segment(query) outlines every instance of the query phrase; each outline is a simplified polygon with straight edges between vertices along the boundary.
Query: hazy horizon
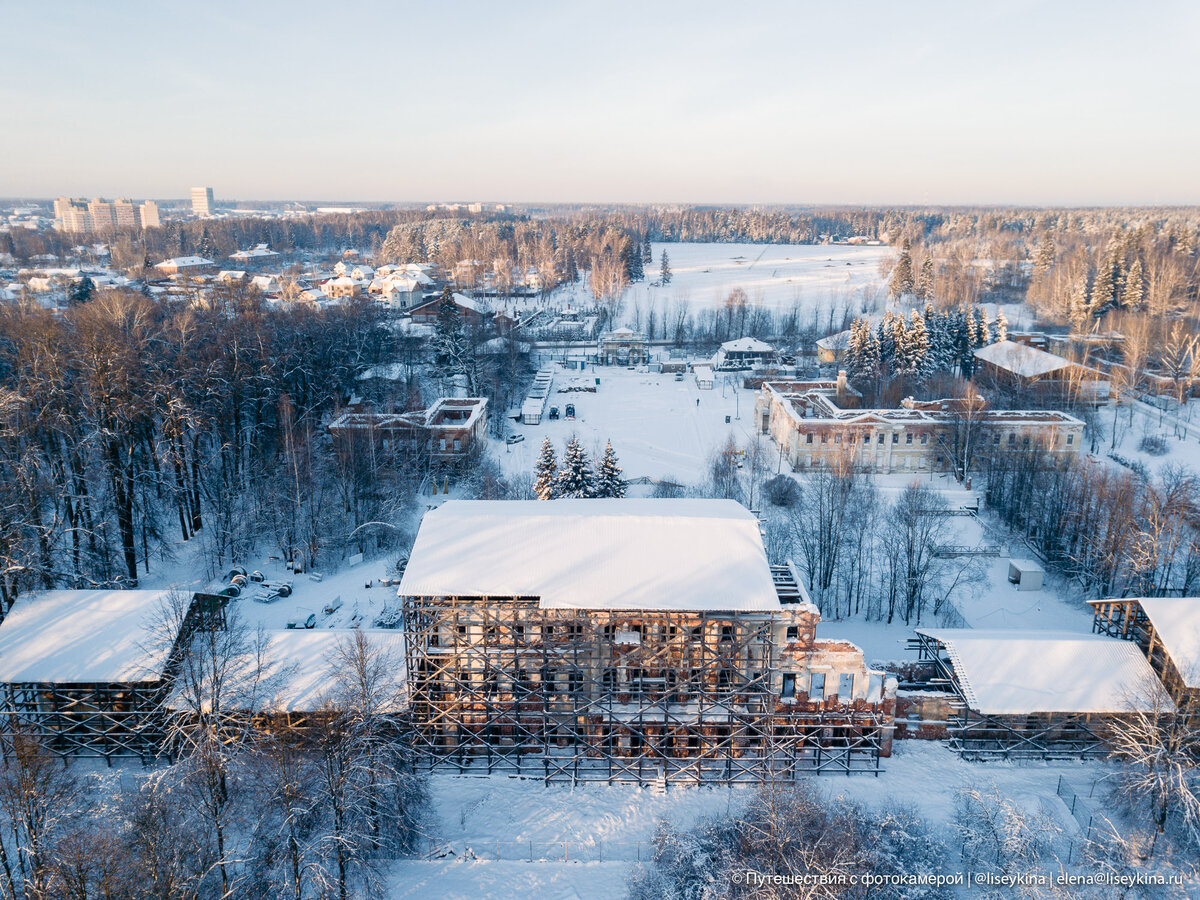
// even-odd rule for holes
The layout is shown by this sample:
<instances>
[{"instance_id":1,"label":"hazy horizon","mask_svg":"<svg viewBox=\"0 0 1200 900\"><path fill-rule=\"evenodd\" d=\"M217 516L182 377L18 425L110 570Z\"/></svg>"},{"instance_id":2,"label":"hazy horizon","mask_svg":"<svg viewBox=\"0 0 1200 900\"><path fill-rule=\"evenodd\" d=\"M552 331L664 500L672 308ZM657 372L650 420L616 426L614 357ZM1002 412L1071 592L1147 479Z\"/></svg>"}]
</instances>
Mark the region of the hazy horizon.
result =
<instances>
[{"instance_id":1,"label":"hazy horizon","mask_svg":"<svg viewBox=\"0 0 1200 900\"><path fill-rule=\"evenodd\" d=\"M192 185L212 185L218 199L275 201L320 197L373 203L460 199L535 204L705 204L839 206L1183 206L1200 204L1200 173L1191 158L1200 130L1194 108L1200 76L1193 63L1200 9L1171 1L1138 11L1110 2L1070 10L1063 4L1021 0L999 7L859 5L852 16L826 6L779 4L742 11L718 4L571 7L536 2L513 9L466 2L450 9L352 4L209 4L201 8L63 3L51 9L5 4L10 39L0 67L6 138L0 146L0 197L109 196L183 199Z\"/></svg>"}]
</instances>

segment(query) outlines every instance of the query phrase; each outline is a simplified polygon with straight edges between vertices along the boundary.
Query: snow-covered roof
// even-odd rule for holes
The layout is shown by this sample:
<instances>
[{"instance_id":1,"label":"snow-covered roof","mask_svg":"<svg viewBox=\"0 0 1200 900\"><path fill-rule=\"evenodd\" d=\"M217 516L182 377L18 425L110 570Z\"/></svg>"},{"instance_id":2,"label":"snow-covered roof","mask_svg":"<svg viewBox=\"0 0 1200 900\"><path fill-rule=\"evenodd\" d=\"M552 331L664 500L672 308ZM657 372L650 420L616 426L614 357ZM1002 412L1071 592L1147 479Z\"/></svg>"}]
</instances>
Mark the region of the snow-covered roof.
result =
<instances>
[{"instance_id":1,"label":"snow-covered roof","mask_svg":"<svg viewBox=\"0 0 1200 900\"><path fill-rule=\"evenodd\" d=\"M250 250L238 250L229 257L232 259L246 259L278 256L280 254L275 251L270 250L266 244L258 244Z\"/></svg>"},{"instance_id":2,"label":"snow-covered roof","mask_svg":"<svg viewBox=\"0 0 1200 900\"><path fill-rule=\"evenodd\" d=\"M191 267L210 266L214 264L212 260L196 256L187 256L168 259L156 264L156 268L182 268Z\"/></svg>"},{"instance_id":3,"label":"snow-covered roof","mask_svg":"<svg viewBox=\"0 0 1200 900\"><path fill-rule=\"evenodd\" d=\"M733 352L748 352L769 353L774 351L773 346L757 339L747 337L734 340L723 343L720 349L726 353Z\"/></svg>"},{"instance_id":4,"label":"snow-covered roof","mask_svg":"<svg viewBox=\"0 0 1200 900\"><path fill-rule=\"evenodd\" d=\"M251 703L256 710L274 713L318 711L327 705L338 689L335 674L340 649L348 646L355 632L350 629L283 629L264 632L263 642L235 661L227 677L227 684L231 686L228 704ZM389 669L401 684L404 679L405 652L403 632L399 630L364 629L370 648L390 657ZM167 701L171 708L181 708L181 697L174 696Z\"/></svg>"},{"instance_id":5,"label":"snow-covered roof","mask_svg":"<svg viewBox=\"0 0 1200 900\"><path fill-rule=\"evenodd\" d=\"M170 640L164 640L158 632L170 591L136 590L58 590L20 597L0 625L0 683L47 683L70 684L156 681L161 677L170 648Z\"/></svg>"},{"instance_id":6,"label":"snow-covered roof","mask_svg":"<svg viewBox=\"0 0 1200 900\"><path fill-rule=\"evenodd\" d=\"M1138 598L1138 602L1153 626L1156 634L1188 688L1200 688L1200 598L1195 597L1179 598L1163 598Z\"/></svg>"},{"instance_id":7,"label":"snow-covered roof","mask_svg":"<svg viewBox=\"0 0 1200 900\"><path fill-rule=\"evenodd\" d=\"M1020 715L1034 713L1118 713L1152 707L1152 698L1162 691L1161 684L1136 644L1099 635L1052 631L1027 633L1022 631L918 628L917 632L936 639L944 645L969 708L985 715Z\"/></svg>"},{"instance_id":8,"label":"snow-covered roof","mask_svg":"<svg viewBox=\"0 0 1200 900\"><path fill-rule=\"evenodd\" d=\"M1071 362L1061 357L1027 345L1007 340L991 344L975 350L974 356L1022 377L1031 378L1048 374L1070 366Z\"/></svg>"},{"instance_id":9,"label":"snow-covered roof","mask_svg":"<svg viewBox=\"0 0 1200 900\"><path fill-rule=\"evenodd\" d=\"M844 350L849 348L849 340L852 333L849 329L821 338L816 341L817 346L823 349L830 350Z\"/></svg>"},{"instance_id":10,"label":"snow-covered roof","mask_svg":"<svg viewBox=\"0 0 1200 900\"><path fill-rule=\"evenodd\" d=\"M537 596L543 608L768 611L780 608L755 516L733 500L589 499L540 501L449 501L424 516L398 593L408 596Z\"/></svg>"}]
</instances>

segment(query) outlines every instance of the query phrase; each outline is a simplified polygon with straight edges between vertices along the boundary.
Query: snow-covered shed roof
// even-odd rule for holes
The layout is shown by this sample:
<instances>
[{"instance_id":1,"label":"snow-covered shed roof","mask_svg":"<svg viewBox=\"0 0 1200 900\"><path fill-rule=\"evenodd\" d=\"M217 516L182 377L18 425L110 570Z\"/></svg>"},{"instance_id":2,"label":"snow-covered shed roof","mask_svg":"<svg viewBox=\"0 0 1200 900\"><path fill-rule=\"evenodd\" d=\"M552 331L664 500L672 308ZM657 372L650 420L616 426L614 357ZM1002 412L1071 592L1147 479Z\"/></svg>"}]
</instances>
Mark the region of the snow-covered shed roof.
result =
<instances>
[{"instance_id":1,"label":"snow-covered shed roof","mask_svg":"<svg viewBox=\"0 0 1200 900\"><path fill-rule=\"evenodd\" d=\"M773 346L757 339L746 337L722 343L721 350L727 353L732 352L750 352L769 353L774 351Z\"/></svg>"},{"instance_id":2,"label":"snow-covered shed roof","mask_svg":"<svg viewBox=\"0 0 1200 900\"><path fill-rule=\"evenodd\" d=\"M823 349L830 350L843 350L848 349L850 337L852 333L849 329L821 338L816 341L817 346Z\"/></svg>"},{"instance_id":3,"label":"snow-covered shed roof","mask_svg":"<svg viewBox=\"0 0 1200 900\"><path fill-rule=\"evenodd\" d=\"M1009 630L931 629L919 628L915 631L943 643L969 708L985 715L1021 715L1035 713L1120 713L1152 706L1152 698L1162 692L1161 684L1136 644L1099 635L1052 631L1029 633Z\"/></svg>"},{"instance_id":4,"label":"snow-covered shed roof","mask_svg":"<svg viewBox=\"0 0 1200 900\"><path fill-rule=\"evenodd\" d=\"M164 671L171 641L159 633L170 591L138 590L57 590L20 597L0 625L0 683L88 684L157 681Z\"/></svg>"},{"instance_id":5,"label":"snow-covered shed roof","mask_svg":"<svg viewBox=\"0 0 1200 900\"><path fill-rule=\"evenodd\" d=\"M252 707L257 711L276 713L319 711L335 698L338 687L335 675L341 648L349 648L355 630L343 629L285 629L264 631L262 643L252 638L247 653L235 660L227 676L226 705ZM369 648L389 657L388 670L394 674L398 686L403 686L405 659L404 636L401 630L363 629ZM184 705L178 691L166 703L172 708L181 709Z\"/></svg>"},{"instance_id":6,"label":"snow-covered shed roof","mask_svg":"<svg viewBox=\"0 0 1200 900\"><path fill-rule=\"evenodd\" d=\"M1161 597L1157 598L1137 598L1138 602L1153 626L1156 634L1188 688L1200 688L1200 597L1173 598Z\"/></svg>"},{"instance_id":7,"label":"snow-covered shed roof","mask_svg":"<svg viewBox=\"0 0 1200 900\"><path fill-rule=\"evenodd\" d=\"M537 596L543 608L752 611L768 611L780 608L755 516L735 501L692 499L587 499L540 501L449 501L424 516L398 593L405 596Z\"/></svg>"},{"instance_id":8,"label":"snow-covered shed roof","mask_svg":"<svg viewBox=\"0 0 1200 900\"><path fill-rule=\"evenodd\" d=\"M1027 345L1007 340L984 346L974 351L974 356L1022 377L1031 378L1055 372L1072 365L1070 361L1061 357Z\"/></svg>"}]
</instances>

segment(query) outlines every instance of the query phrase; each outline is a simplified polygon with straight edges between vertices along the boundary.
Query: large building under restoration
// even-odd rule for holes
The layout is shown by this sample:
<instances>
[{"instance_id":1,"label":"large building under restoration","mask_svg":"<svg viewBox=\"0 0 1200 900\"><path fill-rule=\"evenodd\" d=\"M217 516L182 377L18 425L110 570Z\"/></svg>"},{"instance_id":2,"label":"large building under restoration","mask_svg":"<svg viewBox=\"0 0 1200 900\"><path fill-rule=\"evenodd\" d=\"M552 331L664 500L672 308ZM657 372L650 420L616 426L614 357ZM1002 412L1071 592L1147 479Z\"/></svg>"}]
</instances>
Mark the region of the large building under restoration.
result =
<instances>
[{"instance_id":1,"label":"large building under restoration","mask_svg":"<svg viewBox=\"0 0 1200 900\"><path fill-rule=\"evenodd\" d=\"M847 384L844 372L834 381L769 380L762 384L756 403L755 420L760 432L771 436L780 448L780 455L796 470L831 468L849 462L866 471L916 473L959 470L968 461L989 452L1040 449L1052 457L1064 459L1076 457L1083 443L1084 422L1063 412L1047 410L995 410L978 400L905 401L899 409L861 409L861 395Z\"/></svg>"},{"instance_id":2,"label":"large building under restoration","mask_svg":"<svg viewBox=\"0 0 1200 900\"><path fill-rule=\"evenodd\" d=\"M451 501L425 515L399 589L403 603L411 712L417 751L426 763L470 770L515 770L551 780L668 781L752 781L810 771L873 772L890 752L895 682L865 665L861 649L847 642L816 637L820 617L790 566L769 566L756 518L733 500L595 500Z\"/></svg>"}]
</instances>

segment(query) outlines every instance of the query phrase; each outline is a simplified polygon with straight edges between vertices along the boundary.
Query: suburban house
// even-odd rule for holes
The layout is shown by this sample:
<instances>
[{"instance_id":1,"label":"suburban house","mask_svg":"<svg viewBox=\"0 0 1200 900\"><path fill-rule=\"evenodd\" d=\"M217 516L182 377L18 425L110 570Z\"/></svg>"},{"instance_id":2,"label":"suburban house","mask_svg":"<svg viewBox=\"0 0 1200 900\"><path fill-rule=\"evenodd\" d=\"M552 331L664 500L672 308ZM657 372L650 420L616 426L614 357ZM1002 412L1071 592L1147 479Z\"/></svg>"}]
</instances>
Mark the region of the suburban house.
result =
<instances>
[{"instance_id":1,"label":"suburban house","mask_svg":"<svg viewBox=\"0 0 1200 900\"><path fill-rule=\"evenodd\" d=\"M449 501L425 514L399 588L403 609L415 751L429 765L481 771L512 770L554 780L734 782L793 776L801 771L877 772L880 757L889 756L896 681L867 666L861 650L848 642L817 637L820 616L790 566L769 566L756 517L733 500L591 499L539 501Z\"/></svg>"},{"instance_id":2,"label":"suburban house","mask_svg":"<svg viewBox=\"0 0 1200 900\"><path fill-rule=\"evenodd\" d=\"M821 365L841 363L848 350L850 337L852 333L849 329L841 332L821 338L816 341L817 361Z\"/></svg>"},{"instance_id":3,"label":"suburban house","mask_svg":"<svg viewBox=\"0 0 1200 900\"><path fill-rule=\"evenodd\" d=\"M457 309L459 317L464 323L479 325L486 321L487 315L481 304L474 300L460 293L453 293L452 300ZM413 322L432 325L437 322L441 300L440 296L423 300L411 308L410 313Z\"/></svg>"},{"instance_id":4,"label":"suburban house","mask_svg":"<svg viewBox=\"0 0 1200 900\"><path fill-rule=\"evenodd\" d=\"M861 409L861 395L848 385L843 371L836 381L775 380L763 382L756 400L755 417L760 433L770 435L793 470L834 467L848 460L866 471L877 473L951 471L962 462L986 451L1040 449L1061 459L1076 456L1082 449L1084 422L1065 413L1048 410L1013 411L987 409L983 403L957 400L905 401L899 409Z\"/></svg>"},{"instance_id":5,"label":"suburban house","mask_svg":"<svg viewBox=\"0 0 1200 900\"><path fill-rule=\"evenodd\" d=\"M260 243L247 250L239 250L230 255L230 259L239 265L251 270L257 270L269 265L273 265L279 260L280 256L278 252L270 250L267 244Z\"/></svg>"},{"instance_id":6,"label":"suburban house","mask_svg":"<svg viewBox=\"0 0 1200 900\"><path fill-rule=\"evenodd\" d=\"M326 296L330 298L351 298L359 296L365 286L363 282L346 275L342 275L324 282L322 288Z\"/></svg>"},{"instance_id":7,"label":"suburban house","mask_svg":"<svg viewBox=\"0 0 1200 900\"><path fill-rule=\"evenodd\" d=\"M212 260L196 256L187 256L167 259L156 264L155 268L164 275L186 275L209 274L217 271L215 264Z\"/></svg>"},{"instance_id":8,"label":"suburban house","mask_svg":"<svg viewBox=\"0 0 1200 900\"><path fill-rule=\"evenodd\" d=\"M731 371L748 370L762 365L773 364L777 361L777 354L773 346L757 339L747 337L722 343L712 360L713 369L717 371Z\"/></svg>"}]
</instances>

